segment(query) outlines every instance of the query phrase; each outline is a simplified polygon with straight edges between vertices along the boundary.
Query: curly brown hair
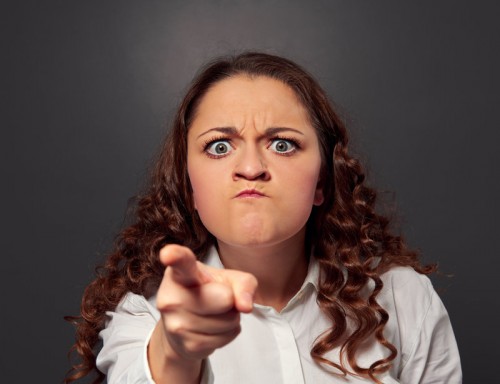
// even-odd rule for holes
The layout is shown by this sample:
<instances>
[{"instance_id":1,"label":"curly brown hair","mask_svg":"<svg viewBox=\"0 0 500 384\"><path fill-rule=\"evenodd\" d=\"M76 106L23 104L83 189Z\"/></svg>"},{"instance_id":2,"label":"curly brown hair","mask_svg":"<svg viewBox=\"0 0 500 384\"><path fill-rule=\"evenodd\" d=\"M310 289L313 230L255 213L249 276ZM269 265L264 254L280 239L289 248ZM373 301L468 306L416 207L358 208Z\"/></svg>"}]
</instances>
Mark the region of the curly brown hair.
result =
<instances>
[{"instance_id":1,"label":"curly brown hair","mask_svg":"<svg viewBox=\"0 0 500 384\"><path fill-rule=\"evenodd\" d=\"M263 53L249 52L232 57L215 60L202 69L189 88L177 112L172 128L166 138L153 168L148 186L144 193L136 198L132 224L122 230L117 238L114 250L83 294L80 316L66 318L77 326L76 341L72 348L79 356L81 361L73 366L64 382L70 383L94 371L97 375L94 383L101 383L105 376L96 369L96 350L99 344L98 335L105 325L107 311L112 311L128 291L150 298L156 293L165 270L158 258L159 249L170 242L190 247L201 261L216 240L204 227L194 209L187 167L187 133L198 105L205 94L216 83L229 77L241 74L253 77L265 76L278 80L292 88L308 112L310 120L317 133L322 159L322 177L325 200L321 206L314 208L307 224L307 244L320 264L320 277L317 301L321 309L332 321L332 327L317 339L310 353L316 362L334 367L343 375L350 373L343 362L347 360L354 374L369 378L378 384L376 375L385 372L397 355L397 349L382 335L389 315L377 302L376 297L383 285L380 275L393 266L410 266L420 273L428 274L435 270L435 265L422 266L415 251L410 250L401 237L389 233L389 218L375 212L376 192L366 185L364 172L359 162L349 155L346 129L321 87L304 69L288 59ZM388 350L388 357L372 363L370 367L360 367L356 361L356 353L365 340L373 337ZM323 355L337 346L341 347L340 364L327 360ZM361 292L370 280L374 282L374 288L369 297L364 297ZM347 318L351 319L354 327L348 326Z\"/></svg>"}]
</instances>

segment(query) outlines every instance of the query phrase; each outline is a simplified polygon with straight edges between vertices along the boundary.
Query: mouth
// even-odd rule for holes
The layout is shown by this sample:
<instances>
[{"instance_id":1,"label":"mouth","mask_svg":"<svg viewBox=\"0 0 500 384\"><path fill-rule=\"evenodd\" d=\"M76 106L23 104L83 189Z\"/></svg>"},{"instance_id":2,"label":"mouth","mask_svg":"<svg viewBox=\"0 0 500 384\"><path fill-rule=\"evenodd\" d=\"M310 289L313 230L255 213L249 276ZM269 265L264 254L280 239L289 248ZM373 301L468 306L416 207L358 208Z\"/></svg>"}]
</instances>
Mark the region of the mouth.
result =
<instances>
[{"instance_id":1,"label":"mouth","mask_svg":"<svg viewBox=\"0 0 500 384\"><path fill-rule=\"evenodd\" d=\"M254 189L247 189L238 193L235 197L236 198L259 198L266 197L266 195Z\"/></svg>"}]
</instances>

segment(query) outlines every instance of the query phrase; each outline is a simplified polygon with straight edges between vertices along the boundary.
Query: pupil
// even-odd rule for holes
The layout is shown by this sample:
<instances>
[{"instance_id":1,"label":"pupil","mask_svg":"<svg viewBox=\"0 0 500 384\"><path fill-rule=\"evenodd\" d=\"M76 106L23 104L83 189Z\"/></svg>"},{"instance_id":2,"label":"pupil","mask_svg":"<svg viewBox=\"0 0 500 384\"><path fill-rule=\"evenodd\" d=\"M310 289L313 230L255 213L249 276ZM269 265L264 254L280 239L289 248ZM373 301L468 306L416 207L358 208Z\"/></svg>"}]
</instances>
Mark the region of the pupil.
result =
<instances>
[{"instance_id":1,"label":"pupil","mask_svg":"<svg viewBox=\"0 0 500 384\"><path fill-rule=\"evenodd\" d=\"M223 144L218 144L216 147L216 152L220 154L225 153L227 150L226 146Z\"/></svg>"}]
</instances>

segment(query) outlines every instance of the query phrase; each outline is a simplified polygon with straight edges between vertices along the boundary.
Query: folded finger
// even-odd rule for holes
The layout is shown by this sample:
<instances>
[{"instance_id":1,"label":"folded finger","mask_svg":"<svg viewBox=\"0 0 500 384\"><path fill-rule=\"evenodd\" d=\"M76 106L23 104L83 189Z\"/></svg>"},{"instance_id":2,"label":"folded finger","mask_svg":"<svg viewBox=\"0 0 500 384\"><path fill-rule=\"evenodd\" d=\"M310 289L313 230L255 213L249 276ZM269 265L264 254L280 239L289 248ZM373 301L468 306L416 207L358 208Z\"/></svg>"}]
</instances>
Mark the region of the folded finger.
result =
<instances>
[{"instance_id":1,"label":"folded finger","mask_svg":"<svg viewBox=\"0 0 500 384\"><path fill-rule=\"evenodd\" d=\"M232 270L218 270L218 275L214 276L214 280L222 279L230 286L234 297L234 305L237 310L241 312L248 313L252 311L254 297L258 284L257 279L252 274L240 271Z\"/></svg>"},{"instance_id":2,"label":"folded finger","mask_svg":"<svg viewBox=\"0 0 500 384\"><path fill-rule=\"evenodd\" d=\"M201 316L193 313L187 312L181 313L168 317L166 324L167 328L171 333L178 334L189 332L193 334L206 335L223 335L236 330L240 328L240 314L237 310L233 309L223 314L217 315L205 315Z\"/></svg>"},{"instance_id":3,"label":"folded finger","mask_svg":"<svg viewBox=\"0 0 500 384\"><path fill-rule=\"evenodd\" d=\"M176 345L178 350L182 350L184 355L190 358L197 358L202 359L211 354L215 350L224 346L236 338L242 329L238 327L224 333L210 334L197 333L188 331L182 333L182 335L178 335L171 333L169 335L169 342Z\"/></svg>"},{"instance_id":4,"label":"folded finger","mask_svg":"<svg viewBox=\"0 0 500 384\"><path fill-rule=\"evenodd\" d=\"M231 310L235 307L234 295L230 286L224 283L212 282L190 287L186 287L182 285L171 284L165 286L161 286L157 298L157 307L162 312L172 312L181 309L199 315L216 315L223 314ZM166 271L167 276L172 272Z\"/></svg>"}]
</instances>

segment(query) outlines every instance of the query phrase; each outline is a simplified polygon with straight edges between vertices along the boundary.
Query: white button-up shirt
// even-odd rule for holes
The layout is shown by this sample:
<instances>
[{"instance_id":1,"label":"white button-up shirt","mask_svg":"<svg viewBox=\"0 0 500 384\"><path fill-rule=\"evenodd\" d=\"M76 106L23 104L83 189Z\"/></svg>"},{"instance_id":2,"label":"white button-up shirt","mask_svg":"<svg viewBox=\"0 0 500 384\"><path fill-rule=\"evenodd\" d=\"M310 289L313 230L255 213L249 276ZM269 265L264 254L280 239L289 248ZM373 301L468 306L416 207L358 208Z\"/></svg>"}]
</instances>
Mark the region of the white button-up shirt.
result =
<instances>
[{"instance_id":1,"label":"white button-up shirt","mask_svg":"<svg viewBox=\"0 0 500 384\"><path fill-rule=\"evenodd\" d=\"M318 287L319 265L312 257L307 276L300 290L280 312L266 306L255 304L252 313L241 315L241 332L236 339L213 353L205 366L202 383L227 384L239 383L280 384L367 383L371 381L351 375L344 377L335 374L335 369L316 364L310 355L310 351L319 335L331 327L331 321L320 309L316 301ZM389 320L384 330L384 335L399 351L389 371L377 377L384 383L425 383L462 383L462 375L458 350L447 312L427 277L405 267L396 267L382 275L383 287L376 300L389 313ZM153 384L147 358L147 346L154 327L160 318L160 314L155 305L156 296L147 300L142 296L128 293L113 312L108 312L107 326L99 333L104 345L97 358L97 367L107 375L108 383ZM360 352L357 359L358 365L365 367L378 360L388 356L389 351L374 340ZM216 251L212 249L207 258L206 264L216 268L224 268ZM324 355L328 359L339 364L339 347Z\"/></svg>"}]
</instances>

